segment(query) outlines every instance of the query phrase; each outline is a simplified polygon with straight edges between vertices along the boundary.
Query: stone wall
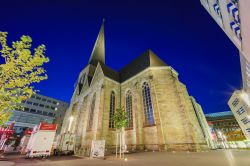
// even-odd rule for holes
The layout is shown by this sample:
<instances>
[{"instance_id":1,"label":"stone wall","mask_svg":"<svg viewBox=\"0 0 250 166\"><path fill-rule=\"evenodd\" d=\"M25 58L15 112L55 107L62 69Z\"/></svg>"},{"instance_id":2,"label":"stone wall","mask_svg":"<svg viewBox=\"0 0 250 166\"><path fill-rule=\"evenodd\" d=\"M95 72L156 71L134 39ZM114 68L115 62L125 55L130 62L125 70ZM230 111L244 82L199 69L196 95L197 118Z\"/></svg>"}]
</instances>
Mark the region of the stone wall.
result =
<instances>
[{"instance_id":1,"label":"stone wall","mask_svg":"<svg viewBox=\"0 0 250 166\"><path fill-rule=\"evenodd\" d=\"M115 92L115 108L121 107L125 108L125 97L128 90L132 91L132 94L133 127L125 129L125 142L129 150L187 150L196 151L207 148L206 143L193 108L189 95L185 86L178 79L177 73L172 71L171 67L155 67L149 68L126 81L121 84L104 76L100 67L98 66L91 84L82 94L75 98L76 105L71 103L71 114L67 113L67 116L72 115L74 116L75 120L71 131L75 133L77 137L75 145L76 153L84 155L89 155L92 140L97 140L104 139L106 143L107 152L115 152L116 136L116 129L109 129L110 98L112 90ZM145 126L144 114L142 90L142 86L145 81L149 84L151 95L155 125L149 126ZM94 111L93 125L91 129L87 129L89 118L90 107L94 93L96 95L96 99Z\"/></svg>"}]
</instances>

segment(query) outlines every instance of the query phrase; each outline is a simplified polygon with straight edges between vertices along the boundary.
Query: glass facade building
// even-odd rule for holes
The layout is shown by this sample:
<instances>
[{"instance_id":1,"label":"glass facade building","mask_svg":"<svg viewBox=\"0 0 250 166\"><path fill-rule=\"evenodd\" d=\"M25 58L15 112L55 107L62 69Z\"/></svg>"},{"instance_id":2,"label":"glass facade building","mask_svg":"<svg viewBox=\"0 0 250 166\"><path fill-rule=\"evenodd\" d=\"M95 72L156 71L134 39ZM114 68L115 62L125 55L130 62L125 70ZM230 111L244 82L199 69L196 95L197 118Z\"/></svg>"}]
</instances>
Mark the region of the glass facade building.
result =
<instances>
[{"instance_id":1,"label":"glass facade building","mask_svg":"<svg viewBox=\"0 0 250 166\"><path fill-rule=\"evenodd\" d=\"M40 122L53 123L57 123L58 125L58 134L60 131L65 112L68 106L69 105L65 102L45 96L38 94L34 94L31 98L27 100L22 102L21 105L24 108L21 110L14 110L13 113L12 118L11 116L10 120L5 124L8 125L14 122L15 122L14 129L17 134L21 134L26 128L32 128L36 125L40 124Z\"/></svg>"}]
</instances>

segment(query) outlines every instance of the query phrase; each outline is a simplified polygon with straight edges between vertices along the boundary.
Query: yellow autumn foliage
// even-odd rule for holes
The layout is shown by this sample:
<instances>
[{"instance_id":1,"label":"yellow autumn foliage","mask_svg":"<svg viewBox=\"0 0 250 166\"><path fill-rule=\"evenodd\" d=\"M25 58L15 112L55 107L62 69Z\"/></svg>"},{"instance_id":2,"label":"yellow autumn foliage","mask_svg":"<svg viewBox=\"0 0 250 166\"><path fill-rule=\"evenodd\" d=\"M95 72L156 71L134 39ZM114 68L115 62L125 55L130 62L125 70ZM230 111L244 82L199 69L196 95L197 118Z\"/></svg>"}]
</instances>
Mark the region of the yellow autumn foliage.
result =
<instances>
[{"instance_id":1,"label":"yellow autumn foliage","mask_svg":"<svg viewBox=\"0 0 250 166\"><path fill-rule=\"evenodd\" d=\"M44 63L50 62L49 60L45 55L45 45L40 45L31 52L32 43L32 39L28 36L22 36L19 41L12 42L12 47L9 47L7 43L7 32L0 32L0 54L3 59L3 63L0 64L0 126L7 122L12 115L12 111L16 109L22 109L19 104L23 101L31 97L31 95L35 93L34 87L32 85L48 78L46 71L43 67Z\"/></svg>"}]
</instances>

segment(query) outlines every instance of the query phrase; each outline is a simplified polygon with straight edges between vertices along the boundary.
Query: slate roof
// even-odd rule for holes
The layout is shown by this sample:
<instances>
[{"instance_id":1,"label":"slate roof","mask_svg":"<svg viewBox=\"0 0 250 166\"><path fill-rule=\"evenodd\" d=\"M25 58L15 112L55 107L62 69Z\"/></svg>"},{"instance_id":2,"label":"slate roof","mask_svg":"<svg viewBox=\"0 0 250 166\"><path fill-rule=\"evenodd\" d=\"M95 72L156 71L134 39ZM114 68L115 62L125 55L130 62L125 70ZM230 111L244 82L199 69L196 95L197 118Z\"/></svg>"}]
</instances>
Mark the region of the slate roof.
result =
<instances>
[{"instance_id":1,"label":"slate roof","mask_svg":"<svg viewBox=\"0 0 250 166\"><path fill-rule=\"evenodd\" d=\"M110 68L104 64L102 63L100 63L101 66L105 76L116 81L121 83L134 76L145 69L149 67L156 66L168 66L165 62L160 59L157 55L150 50L148 50L142 54L127 65L124 67L119 71L118 72Z\"/></svg>"},{"instance_id":2,"label":"slate roof","mask_svg":"<svg viewBox=\"0 0 250 166\"><path fill-rule=\"evenodd\" d=\"M105 65L105 48L104 27L104 19L103 21L99 32L93 49L89 60L89 64L95 66L94 70L90 70L88 74L88 78L89 84L92 80L93 75L90 72L95 71L97 65L100 64L105 76L116 81L121 83L134 76L145 69L152 66L169 66L164 62L155 54L150 50L148 50L135 59L119 71L118 72L112 69Z\"/></svg>"},{"instance_id":3,"label":"slate roof","mask_svg":"<svg viewBox=\"0 0 250 166\"><path fill-rule=\"evenodd\" d=\"M119 82L119 73L118 72L114 70L102 63L100 63L102 70L105 76L109 78L118 82Z\"/></svg>"},{"instance_id":4,"label":"slate roof","mask_svg":"<svg viewBox=\"0 0 250 166\"><path fill-rule=\"evenodd\" d=\"M157 55L150 50L148 50L142 54L135 59L127 65L120 70L119 72L120 78L120 82L123 82L137 74L145 69L149 67L156 66L168 66L165 62L160 59Z\"/></svg>"}]
</instances>

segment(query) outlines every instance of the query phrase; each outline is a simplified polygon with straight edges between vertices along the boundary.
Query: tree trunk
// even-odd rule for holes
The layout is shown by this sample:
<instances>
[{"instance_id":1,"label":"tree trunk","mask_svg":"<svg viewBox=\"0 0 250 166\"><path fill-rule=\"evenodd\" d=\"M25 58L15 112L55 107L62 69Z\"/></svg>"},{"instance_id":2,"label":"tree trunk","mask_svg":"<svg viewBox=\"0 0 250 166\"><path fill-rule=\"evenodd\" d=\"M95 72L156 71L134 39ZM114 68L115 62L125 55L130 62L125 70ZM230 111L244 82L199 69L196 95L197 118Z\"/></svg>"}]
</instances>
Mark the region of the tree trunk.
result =
<instances>
[{"instance_id":1,"label":"tree trunk","mask_svg":"<svg viewBox=\"0 0 250 166\"><path fill-rule=\"evenodd\" d=\"M117 130L116 133L116 157L117 159L118 147L118 139L119 135Z\"/></svg>"},{"instance_id":2,"label":"tree trunk","mask_svg":"<svg viewBox=\"0 0 250 166\"><path fill-rule=\"evenodd\" d=\"M120 158L121 160L121 156L122 150L121 152L122 148L122 135L121 137L122 133L121 130L119 134L120 138L119 141L120 139L120 144L119 142L120 146Z\"/></svg>"}]
</instances>

